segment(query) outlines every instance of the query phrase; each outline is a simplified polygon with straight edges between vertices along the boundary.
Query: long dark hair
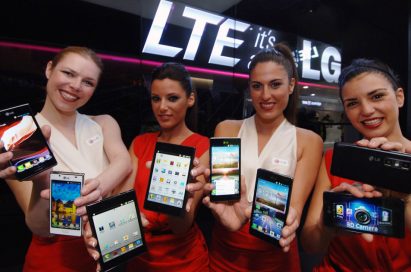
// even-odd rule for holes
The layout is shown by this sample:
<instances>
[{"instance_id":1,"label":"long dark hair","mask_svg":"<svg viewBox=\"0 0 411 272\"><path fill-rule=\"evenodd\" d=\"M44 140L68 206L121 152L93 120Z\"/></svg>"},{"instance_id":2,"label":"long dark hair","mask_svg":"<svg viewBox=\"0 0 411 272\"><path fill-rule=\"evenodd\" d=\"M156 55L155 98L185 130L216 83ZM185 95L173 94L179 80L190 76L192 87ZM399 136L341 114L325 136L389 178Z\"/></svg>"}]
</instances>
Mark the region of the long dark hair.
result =
<instances>
[{"instance_id":1,"label":"long dark hair","mask_svg":"<svg viewBox=\"0 0 411 272\"><path fill-rule=\"evenodd\" d=\"M193 131L196 131L197 127L197 111L198 113L197 104L197 99L195 91L193 90L190 76L188 72L182 64L173 62L167 62L155 68L152 73L151 84L155 80L162 80L167 78L173 80L178 81L185 92L188 98L193 93L195 97L195 101L194 105L187 110L185 118L185 121L188 128Z\"/></svg>"},{"instance_id":2,"label":"long dark hair","mask_svg":"<svg viewBox=\"0 0 411 272\"><path fill-rule=\"evenodd\" d=\"M294 77L295 83L293 92L289 95L289 99L287 107L284 111L284 115L287 120L291 123L295 125L296 123L296 114L298 102L298 88L296 88L298 81L298 75L293 55L289 47L282 43L278 43L271 48L267 48L259 51L251 61L249 68L249 76L258 63L268 62L271 61L278 64L283 66L287 72L289 81Z\"/></svg>"}]
</instances>

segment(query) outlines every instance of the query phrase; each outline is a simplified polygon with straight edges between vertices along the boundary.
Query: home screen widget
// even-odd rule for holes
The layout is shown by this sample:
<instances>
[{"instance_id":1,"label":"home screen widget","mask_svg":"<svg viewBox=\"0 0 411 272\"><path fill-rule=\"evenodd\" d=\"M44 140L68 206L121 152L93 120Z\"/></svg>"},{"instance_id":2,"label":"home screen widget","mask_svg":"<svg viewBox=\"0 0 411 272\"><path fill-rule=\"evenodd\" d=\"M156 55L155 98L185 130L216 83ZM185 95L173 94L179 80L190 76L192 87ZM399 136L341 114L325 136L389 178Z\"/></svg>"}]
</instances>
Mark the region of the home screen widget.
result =
<instances>
[{"instance_id":1,"label":"home screen widget","mask_svg":"<svg viewBox=\"0 0 411 272\"><path fill-rule=\"evenodd\" d=\"M157 153L155 159L156 164L154 167L154 173L156 168L159 171L152 175L148 196L148 200L154 202L172 206L181 208L184 198L190 162L191 158L187 156Z\"/></svg>"},{"instance_id":2,"label":"home screen widget","mask_svg":"<svg viewBox=\"0 0 411 272\"><path fill-rule=\"evenodd\" d=\"M76 230L80 230L80 216L76 215L77 206L74 204L74 200L80 196L81 184L80 182L72 182L56 180L51 180L51 187L51 227L55 228Z\"/></svg>"},{"instance_id":3,"label":"home screen widget","mask_svg":"<svg viewBox=\"0 0 411 272\"><path fill-rule=\"evenodd\" d=\"M103 261L107 261L125 254L129 251L133 250L142 245L141 241L142 235L140 230L134 201L127 201L129 202L121 203L120 205L102 213L93 215L93 220L96 227L96 233L98 240L98 244L100 245L101 255L104 256Z\"/></svg>"},{"instance_id":4,"label":"home screen widget","mask_svg":"<svg viewBox=\"0 0 411 272\"><path fill-rule=\"evenodd\" d=\"M288 199L289 187L279 182L272 182L262 179L258 179L257 183L255 202L255 208L253 211L251 222L251 227L256 230L268 236L274 237L275 239L279 240L281 236L281 231L285 223L286 206Z\"/></svg>"},{"instance_id":5,"label":"home screen widget","mask_svg":"<svg viewBox=\"0 0 411 272\"><path fill-rule=\"evenodd\" d=\"M235 194L239 193L239 189L240 153L240 147L237 145L230 145L228 146L212 146L211 149L212 156L211 167L212 176L211 177L211 183L216 187L212 192L213 195L224 195Z\"/></svg>"}]
</instances>

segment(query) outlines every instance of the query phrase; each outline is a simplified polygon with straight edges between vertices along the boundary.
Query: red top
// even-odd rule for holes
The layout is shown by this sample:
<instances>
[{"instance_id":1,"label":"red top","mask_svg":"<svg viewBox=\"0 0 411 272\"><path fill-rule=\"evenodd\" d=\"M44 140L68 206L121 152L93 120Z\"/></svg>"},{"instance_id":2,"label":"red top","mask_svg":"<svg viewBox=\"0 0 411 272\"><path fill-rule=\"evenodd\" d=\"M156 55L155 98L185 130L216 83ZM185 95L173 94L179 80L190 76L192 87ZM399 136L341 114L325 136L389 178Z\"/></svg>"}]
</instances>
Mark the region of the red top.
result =
<instances>
[{"instance_id":1,"label":"red top","mask_svg":"<svg viewBox=\"0 0 411 272\"><path fill-rule=\"evenodd\" d=\"M189 231L180 235L173 234L168 226L168 219L166 215L144 209L143 207L149 180L150 170L146 166L146 162L152 160L157 139L158 133L146 133L135 138L132 145L135 154L138 159L138 168L134 184L138 203L141 211L146 217L150 224L145 230L145 239L147 244L148 252L130 261L127 267L127 271L159 271L163 272L182 271L208 271L208 267L209 263L207 246L201 231L195 223ZM184 140L180 145L195 147L196 151L195 157L200 158L209 148L209 142L208 138L194 133Z\"/></svg>"},{"instance_id":2,"label":"red top","mask_svg":"<svg viewBox=\"0 0 411 272\"><path fill-rule=\"evenodd\" d=\"M24 267L23 271L60 271L64 272L85 271L96 271L96 262L91 258L86 249L84 242L83 237L79 237L61 236L57 235L52 238L45 238L33 235L32 241L26 255Z\"/></svg>"},{"instance_id":3,"label":"red top","mask_svg":"<svg viewBox=\"0 0 411 272\"><path fill-rule=\"evenodd\" d=\"M379 235L374 235L373 242L367 242L359 235L341 235L334 238L329 246L327 255L324 258L322 263L313 270L314 271L394 271L411 271L411 234L407 228L405 234L405 238L401 239L387 237ZM331 175L330 169L332 158L332 150L326 150L325 159L328 174L333 188L344 182L352 184L354 181Z\"/></svg>"},{"instance_id":4,"label":"red top","mask_svg":"<svg viewBox=\"0 0 411 272\"><path fill-rule=\"evenodd\" d=\"M210 271L242 271L246 272L251 271L255 272L282 271L300 271L300 261L296 239L292 242L291 247L288 253L284 253L281 248L264 241L249 234L249 222L240 230L236 232L231 232L225 229L220 224L216 223L214 227L213 232L210 250Z\"/></svg>"},{"instance_id":5,"label":"red top","mask_svg":"<svg viewBox=\"0 0 411 272\"><path fill-rule=\"evenodd\" d=\"M251 271L261 272L274 271L300 271L300 262L296 238L292 243L288 253L284 253L280 247L264 241L249 234L249 222L238 231L234 232L229 231L216 222L214 226L209 254L210 256L210 271L242 271L246 272Z\"/></svg>"}]
</instances>

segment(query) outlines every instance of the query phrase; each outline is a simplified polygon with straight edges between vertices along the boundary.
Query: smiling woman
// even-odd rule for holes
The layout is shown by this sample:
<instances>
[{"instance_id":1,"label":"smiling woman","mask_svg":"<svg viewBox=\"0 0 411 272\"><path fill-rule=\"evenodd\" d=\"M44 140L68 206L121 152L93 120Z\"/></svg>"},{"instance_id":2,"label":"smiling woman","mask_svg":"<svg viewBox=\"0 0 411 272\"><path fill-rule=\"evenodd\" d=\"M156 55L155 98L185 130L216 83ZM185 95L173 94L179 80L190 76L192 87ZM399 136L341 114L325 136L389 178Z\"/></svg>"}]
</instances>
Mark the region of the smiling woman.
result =
<instances>
[{"instance_id":1,"label":"smiling woman","mask_svg":"<svg viewBox=\"0 0 411 272\"><path fill-rule=\"evenodd\" d=\"M87 48L81 47L67 47L58 53L53 60L48 62L45 74L48 80L46 88L47 94L46 100L41 112L36 115L36 119L49 139L49 144L59 164L52 170L57 171L85 173L85 181L80 197L73 199L76 206L76 212L79 217L85 215L85 205L94 202L111 194L114 187L124 180L131 170L130 159L121 138L120 130L115 120L108 115L88 116L77 112L78 108L86 104L93 94L97 86L102 70L102 62L95 52ZM24 271L88 271L96 270L94 260L88 255L82 238L59 235L50 236L50 219L47 212L50 208L49 193L50 182L49 178L50 172L44 172L34 177L32 181L20 182L13 180L15 169L8 167L7 181L25 215L26 222L33 234L32 241L27 253L24 266Z\"/></svg>"},{"instance_id":2,"label":"smiling woman","mask_svg":"<svg viewBox=\"0 0 411 272\"><path fill-rule=\"evenodd\" d=\"M157 142L161 142L193 147L197 150L195 155L201 168L208 167L209 159L209 139L192 131L193 125L187 121L190 110L195 106L196 101L189 74L183 65L176 63L164 63L153 70L150 93L151 97L151 104L152 110L160 127L160 131L152 133L146 133L135 137L129 150L133 165L133 172L129 177L122 191L135 188L138 203L142 213L148 221L148 225L145 229L145 239L147 243L148 252L131 260L127 267L127 271L204 271L208 271L208 252L204 237L194 219L198 205L202 195L202 188L205 181L203 175L192 179L186 189L197 187L196 191L192 189L182 217L170 216L143 208L151 171L146 166L147 162L152 160ZM155 188L153 186L149 189L160 195L169 196L162 191L169 190L168 186ZM195 169L189 174L195 177L199 172Z\"/></svg>"},{"instance_id":3,"label":"smiling woman","mask_svg":"<svg viewBox=\"0 0 411 272\"><path fill-rule=\"evenodd\" d=\"M219 222L214 227L210 250L210 271L301 271L295 232L298 226L304 205L313 186L320 162L322 151L322 140L316 133L294 126L296 103L298 96L296 85L298 78L293 56L289 48L283 44L277 44L272 48L268 48L261 51L252 59L250 66L250 79L249 86L252 103L256 114L244 120L227 120L220 123L215 130L215 137L241 137L241 173L245 182L241 187L241 201L219 202L211 203L209 197L204 198L203 203L211 209ZM257 172L258 167L294 178L289 212L286 219L286 224L282 230L279 240L280 247L268 243L250 235L249 206L253 199ZM212 191L211 184L207 184L206 189Z\"/></svg>"},{"instance_id":4,"label":"smiling woman","mask_svg":"<svg viewBox=\"0 0 411 272\"><path fill-rule=\"evenodd\" d=\"M405 237L401 239L376 235L375 234L371 242L369 237L358 234L343 234L335 229L325 226L322 213L323 209L323 193L330 190L337 192L345 191L352 194L357 198L381 196L381 192L376 191L372 186L335 176L330 173L333 152L330 148L325 153L317 179L315 188L302 232L301 240L305 250L309 252L327 252L321 264L315 267L312 271L408 271L411 266L411 234L408 228L405 232ZM388 66L378 61L365 59L357 59L343 69L339 80L340 96L343 103L345 112L350 122L364 138L355 144L363 146L411 153L411 142L402 134L399 122L399 109L404 105L404 90L399 87L398 79ZM410 196L401 196L407 201L409 207Z\"/></svg>"}]
</instances>

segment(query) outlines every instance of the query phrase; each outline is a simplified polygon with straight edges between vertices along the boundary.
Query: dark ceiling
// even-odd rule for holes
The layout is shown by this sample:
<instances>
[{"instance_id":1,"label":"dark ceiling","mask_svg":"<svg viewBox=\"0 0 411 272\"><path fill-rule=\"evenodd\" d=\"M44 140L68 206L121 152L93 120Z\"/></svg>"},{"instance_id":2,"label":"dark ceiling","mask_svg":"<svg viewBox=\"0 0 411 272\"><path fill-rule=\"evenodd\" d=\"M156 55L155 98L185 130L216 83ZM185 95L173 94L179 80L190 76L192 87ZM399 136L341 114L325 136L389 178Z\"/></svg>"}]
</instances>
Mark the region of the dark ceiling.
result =
<instances>
[{"instance_id":1,"label":"dark ceiling","mask_svg":"<svg viewBox=\"0 0 411 272\"><path fill-rule=\"evenodd\" d=\"M408 1L399 0L249 0L244 0L224 12L227 16L265 26L281 31L297 34L301 36L339 46L343 52L343 64L356 57L374 57L386 62L394 67L404 80L407 76L406 63L408 52L408 22L409 12ZM3 2L0 13L0 38L34 41L61 46L68 44L85 44L95 49L108 52L128 54L136 50L130 45L139 43L135 21L136 15L115 10L81 1L65 0L16 0Z\"/></svg>"}]
</instances>

